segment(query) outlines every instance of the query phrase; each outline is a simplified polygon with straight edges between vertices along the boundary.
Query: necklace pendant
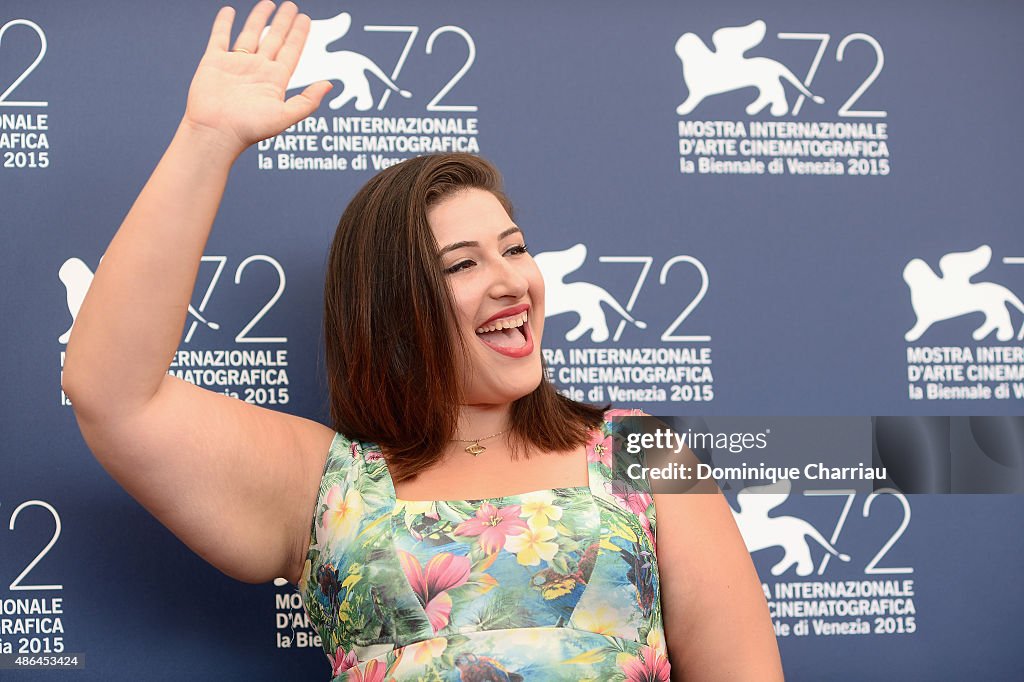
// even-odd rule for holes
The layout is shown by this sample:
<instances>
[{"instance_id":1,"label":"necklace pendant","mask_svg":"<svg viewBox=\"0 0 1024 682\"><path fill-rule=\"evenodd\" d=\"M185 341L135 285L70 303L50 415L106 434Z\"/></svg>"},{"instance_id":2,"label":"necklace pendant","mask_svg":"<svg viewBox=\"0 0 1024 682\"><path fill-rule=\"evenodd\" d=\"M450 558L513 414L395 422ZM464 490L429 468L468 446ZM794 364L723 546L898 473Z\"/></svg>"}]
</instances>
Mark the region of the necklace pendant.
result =
<instances>
[{"instance_id":1,"label":"necklace pendant","mask_svg":"<svg viewBox=\"0 0 1024 682\"><path fill-rule=\"evenodd\" d=\"M475 457L482 453L486 450L486 447L480 445L479 442L475 442L465 448L465 451L471 454Z\"/></svg>"}]
</instances>

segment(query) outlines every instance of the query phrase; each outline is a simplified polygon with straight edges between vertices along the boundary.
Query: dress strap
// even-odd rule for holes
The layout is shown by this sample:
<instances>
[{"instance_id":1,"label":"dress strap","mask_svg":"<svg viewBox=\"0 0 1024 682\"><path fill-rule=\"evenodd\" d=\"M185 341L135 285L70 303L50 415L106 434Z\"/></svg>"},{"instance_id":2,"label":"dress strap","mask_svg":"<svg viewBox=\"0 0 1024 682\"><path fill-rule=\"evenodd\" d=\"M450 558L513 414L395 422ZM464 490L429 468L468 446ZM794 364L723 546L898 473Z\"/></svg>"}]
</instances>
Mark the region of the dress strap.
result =
<instances>
[{"instance_id":1,"label":"dress strap","mask_svg":"<svg viewBox=\"0 0 1024 682\"><path fill-rule=\"evenodd\" d=\"M594 495L606 499L614 492L620 494L630 490L646 493L651 492L648 480L630 480L626 474L630 463L643 463L643 453L635 454L628 453L625 447L629 434L638 429L640 424L628 417L639 417L648 416L640 409L612 409L605 412L603 422L593 433L587 448L591 490Z\"/></svg>"},{"instance_id":2,"label":"dress strap","mask_svg":"<svg viewBox=\"0 0 1024 682\"><path fill-rule=\"evenodd\" d=\"M646 460L645 452L641 449L635 453L630 453L626 446L630 435L641 430L645 424L638 418L650 416L638 409L614 409L606 412L600 431L602 438L594 441L594 446L601 444L601 460L591 464L591 491L596 498L600 498L607 508L619 510L620 518L630 526L637 537L642 539L645 549L653 552L656 545L657 518L651 485L648 478L629 475L630 465L637 464L643 466ZM588 456L597 454L597 447L588 447Z\"/></svg>"},{"instance_id":3,"label":"dress strap","mask_svg":"<svg viewBox=\"0 0 1024 682\"><path fill-rule=\"evenodd\" d=\"M361 661L392 651L397 641L418 641L433 635L429 622L415 594L408 589L389 592L392 586L408 585L399 559L395 553L391 520L396 501L382 454L375 446L337 434L331 445L313 519L306 565L298 587L328 655L335 658L339 651L354 652ZM382 609L384 602L393 607L395 615L387 611L379 628L366 630L362 621L351 616L359 609ZM361 581L373 586L367 594L372 601L352 602L352 585Z\"/></svg>"},{"instance_id":4,"label":"dress strap","mask_svg":"<svg viewBox=\"0 0 1024 682\"><path fill-rule=\"evenodd\" d=\"M386 461L380 446L373 443L353 440L351 448L353 458L360 462L362 474L367 480L364 484L363 489L383 500L389 500L393 506L397 495Z\"/></svg>"},{"instance_id":5,"label":"dress strap","mask_svg":"<svg viewBox=\"0 0 1024 682\"><path fill-rule=\"evenodd\" d=\"M330 447L322 478L311 529L311 550L329 546L336 549L346 544L364 527L394 506L394 492L385 468L382 477L383 458L379 451L337 432Z\"/></svg>"}]
</instances>

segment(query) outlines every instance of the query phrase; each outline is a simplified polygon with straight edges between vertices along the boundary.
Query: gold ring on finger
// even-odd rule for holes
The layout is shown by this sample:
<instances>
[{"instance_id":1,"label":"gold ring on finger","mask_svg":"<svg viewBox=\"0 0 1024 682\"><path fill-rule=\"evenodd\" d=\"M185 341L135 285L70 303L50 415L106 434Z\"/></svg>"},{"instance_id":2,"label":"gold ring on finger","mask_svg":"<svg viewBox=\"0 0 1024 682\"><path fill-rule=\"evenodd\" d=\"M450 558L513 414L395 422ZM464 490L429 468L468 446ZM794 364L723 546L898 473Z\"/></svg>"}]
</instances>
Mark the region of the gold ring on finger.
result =
<instances>
[{"instance_id":1,"label":"gold ring on finger","mask_svg":"<svg viewBox=\"0 0 1024 682\"><path fill-rule=\"evenodd\" d=\"M232 51L237 52L241 52L247 54L252 54L250 51L244 48L237 47Z\"/></svg>"}]
</instances>

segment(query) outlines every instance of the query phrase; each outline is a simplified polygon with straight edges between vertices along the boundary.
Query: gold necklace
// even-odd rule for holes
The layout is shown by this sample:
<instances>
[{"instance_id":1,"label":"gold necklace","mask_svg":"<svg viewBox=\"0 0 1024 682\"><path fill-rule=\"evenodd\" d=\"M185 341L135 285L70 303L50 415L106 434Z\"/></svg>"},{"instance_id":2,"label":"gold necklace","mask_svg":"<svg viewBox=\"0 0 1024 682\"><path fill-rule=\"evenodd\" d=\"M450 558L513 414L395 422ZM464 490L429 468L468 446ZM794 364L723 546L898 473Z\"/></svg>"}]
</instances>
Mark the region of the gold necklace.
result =
<instances>
[{"instance_id":1,"label":"gold necklace","mask_svg":"<svg viewBox=\"0 0 1024 682\"><path fill-rule=\"evenodd\" d=\"M465 451L475 457L484 452L487 448L484 446L480 445L480 441L489 439L505 433L508 430L506 429L482 438L472 439L452 439L457 442L466 442L472 444L465 448Z\"/></svg>"}]
</instances>

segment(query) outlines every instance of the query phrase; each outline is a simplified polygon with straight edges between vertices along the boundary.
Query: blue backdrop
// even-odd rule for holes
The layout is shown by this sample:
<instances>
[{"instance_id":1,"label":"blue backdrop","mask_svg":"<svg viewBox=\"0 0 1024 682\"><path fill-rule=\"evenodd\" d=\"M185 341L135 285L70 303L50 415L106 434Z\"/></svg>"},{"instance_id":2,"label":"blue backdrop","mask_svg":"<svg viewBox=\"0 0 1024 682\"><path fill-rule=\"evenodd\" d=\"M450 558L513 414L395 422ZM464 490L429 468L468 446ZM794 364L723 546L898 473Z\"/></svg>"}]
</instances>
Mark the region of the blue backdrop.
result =
<instances>
[{"instance_id":1,"label":"blue backdrop","mask_svg":"<svg viewBox=\"0 0 1024 682\"><path fill-rule=\"evenodd\" d=\"M238 161L203 258L179 354L169 370L209 389L326 422L320 318L326 248L348 198L380 167L425 151L477 151L501 167L527 241L546 275L549 315L544 343L553 381L573 397L670 415L1021 415L1024 396L1024 250L1019 201L1024 140L1019 133L1022 5L1004 2L711 2L421 3L305 1L322 41L308 44L303 65L336 86L312 118L245 153ZM328 672L291 586L237 584L197 558L116 485L87 451L59 382L63 353L74 316L106 246L172 136L219 3L5 1L0 11L0 196L5 232L2 270L6 327L0 343L6 361L0 507L0 652L82 653L86 679L184 678L323 679ZM1018 497L831 494L791 495L777 512L802 519L852 557L844 564L812 544L813 571L771 571L793 547L747 539L769 596L788 679L1019 679L1024 671L1019 635L1022 500ZM822 615L839 590L868 590L902 613ZM1021 480L1021 451L1003 465L1008 479ZM25 680L58 674L21 672Z\"/></svg>"}]
</instances>

